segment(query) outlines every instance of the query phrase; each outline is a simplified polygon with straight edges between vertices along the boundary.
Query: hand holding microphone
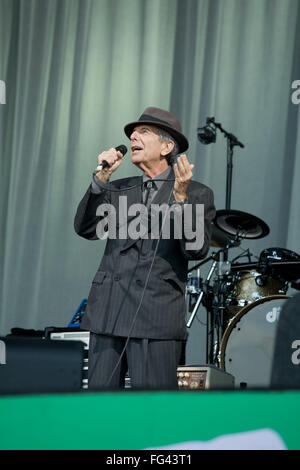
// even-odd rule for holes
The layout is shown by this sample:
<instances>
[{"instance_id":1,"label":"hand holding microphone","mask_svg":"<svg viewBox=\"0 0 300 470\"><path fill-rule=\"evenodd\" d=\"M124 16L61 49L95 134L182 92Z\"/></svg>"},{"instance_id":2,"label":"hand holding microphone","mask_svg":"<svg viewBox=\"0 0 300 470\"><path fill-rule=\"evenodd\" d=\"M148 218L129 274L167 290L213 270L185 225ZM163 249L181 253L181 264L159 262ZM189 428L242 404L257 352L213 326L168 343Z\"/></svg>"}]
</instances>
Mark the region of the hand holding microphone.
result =
<instances>
[{"instance_id":1,"label":"hand holding microphone","mask_svg":"<svg viewBox=\"0 0 300 470\"><path fill-rule=\"evenodd\" d=\"M97 168L93 172L100 181L107 182L111 174L121 165L123 156L127 153L127 148L125 145L121 145L115 148L111 148L108 150L101 153L98 157L98 164Z\"/></svg>"}]
</instances>

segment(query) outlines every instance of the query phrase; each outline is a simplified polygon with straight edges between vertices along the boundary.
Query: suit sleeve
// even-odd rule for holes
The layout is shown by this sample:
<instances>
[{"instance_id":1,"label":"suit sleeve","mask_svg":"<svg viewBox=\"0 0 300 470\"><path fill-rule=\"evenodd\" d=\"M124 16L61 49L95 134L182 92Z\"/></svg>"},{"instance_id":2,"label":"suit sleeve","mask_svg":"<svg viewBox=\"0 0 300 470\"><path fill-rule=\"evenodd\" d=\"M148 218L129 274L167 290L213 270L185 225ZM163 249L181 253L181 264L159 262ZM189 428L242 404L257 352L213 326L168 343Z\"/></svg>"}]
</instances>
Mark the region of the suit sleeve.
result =
<instances>
[{"instance_id":1,"label":"suit sleeve","mask_svg":"<svg viewBox=\"0 0 300 470\"><path fill-rule=\"evenodd\" d=\"M88 189L83 198L80 202L77 209L74 221L74 228L76 233L80 236L87 239L92 240L97 240L99 239L96 232L97 226L102 217L96 215L97 210L100 204L110 204L110 191L103 189L99 192L95 193L91 184ZM109 183L107 183L107 187L109 188Z\"/></svg>"},{"instance_id":2,"label":"suit sleeve","mask_svg":"<svg viewBox=\"0 0 300 470\"><path fill-rule=\"evenodd\" d=\"M189 261L203 259L209 251L212 231L212 221L215 216L214 195L212 190L205 186L197 191L192 191L188 196L188 212L186 213L187 209L184 207L184 226L182 239L180 241L180 246L184 257Z\"/></svg>"}]
</instances>

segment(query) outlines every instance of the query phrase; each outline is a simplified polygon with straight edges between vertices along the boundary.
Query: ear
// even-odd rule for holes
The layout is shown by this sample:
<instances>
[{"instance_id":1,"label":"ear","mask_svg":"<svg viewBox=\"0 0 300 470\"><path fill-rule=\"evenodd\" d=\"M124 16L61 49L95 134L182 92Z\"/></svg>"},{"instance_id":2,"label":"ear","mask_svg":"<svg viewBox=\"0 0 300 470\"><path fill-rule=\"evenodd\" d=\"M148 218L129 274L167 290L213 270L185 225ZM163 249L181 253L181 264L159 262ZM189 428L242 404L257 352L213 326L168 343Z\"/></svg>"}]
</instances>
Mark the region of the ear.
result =
<instances>
[{"instance_id":1,"label":"ear","mask_svg":"<svg viewBox=\"0 0 300 470\"><path fill-rule=\"evenodd\" d=\"M174 142L170 140L171 141L165 141L162 143L161 154L164 157L171 153L174 147Z\"/></svg>"}]
</instances>

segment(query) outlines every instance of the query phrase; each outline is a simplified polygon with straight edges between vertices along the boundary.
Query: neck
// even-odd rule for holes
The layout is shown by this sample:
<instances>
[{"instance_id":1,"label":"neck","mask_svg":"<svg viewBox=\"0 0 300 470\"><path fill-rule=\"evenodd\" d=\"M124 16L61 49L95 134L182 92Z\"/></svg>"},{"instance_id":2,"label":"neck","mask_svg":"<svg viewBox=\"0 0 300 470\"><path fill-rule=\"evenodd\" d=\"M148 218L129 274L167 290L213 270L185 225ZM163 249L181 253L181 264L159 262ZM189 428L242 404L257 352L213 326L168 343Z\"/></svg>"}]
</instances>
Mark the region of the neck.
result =
<instances>
[{"instance_id":1,"label":"neck","mask_svg":"<svg viewBox=\"0 0 300 470\"><path fill-rule=\"evenodd\" d=\"M152 179L153 178L160 174L167 169L169 165L168 164L166 159L162 159L157 165L153 166L152 165L148 166L143 161L139 166L139 167L148 177Z\"/></svg>"}]
</instances>

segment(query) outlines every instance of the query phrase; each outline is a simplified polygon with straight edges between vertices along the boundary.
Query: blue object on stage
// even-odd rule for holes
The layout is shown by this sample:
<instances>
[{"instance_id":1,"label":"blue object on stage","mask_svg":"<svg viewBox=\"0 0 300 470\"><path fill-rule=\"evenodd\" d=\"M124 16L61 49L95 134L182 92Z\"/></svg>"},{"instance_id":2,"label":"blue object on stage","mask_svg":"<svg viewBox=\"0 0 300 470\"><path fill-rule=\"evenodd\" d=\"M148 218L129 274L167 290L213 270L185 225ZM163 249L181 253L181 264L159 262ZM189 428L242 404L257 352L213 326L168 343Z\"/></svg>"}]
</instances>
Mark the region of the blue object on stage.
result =
<instances>
[{"instance_id":1,"label":"blue object on stage","mask_svg":"<svg viewBox=\"0 0 300 470\"><path fill-rule=\"evenodd\" d=\"M75 327L80 327L82 319L86 309L87 303L87 299L83 299L78 308L71 321L68 326L68 328Z\"/></svg>"}]
</instances>

